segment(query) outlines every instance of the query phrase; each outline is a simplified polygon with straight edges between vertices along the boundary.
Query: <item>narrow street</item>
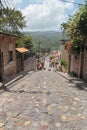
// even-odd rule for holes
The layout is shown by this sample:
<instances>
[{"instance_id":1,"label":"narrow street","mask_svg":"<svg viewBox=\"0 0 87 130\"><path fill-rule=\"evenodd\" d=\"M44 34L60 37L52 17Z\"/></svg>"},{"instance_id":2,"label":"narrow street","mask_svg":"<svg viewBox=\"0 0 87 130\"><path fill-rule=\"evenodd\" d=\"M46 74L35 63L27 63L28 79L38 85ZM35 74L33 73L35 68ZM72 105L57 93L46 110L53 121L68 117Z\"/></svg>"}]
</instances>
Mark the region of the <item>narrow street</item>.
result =
<instances>
[{"instance_id":1,"label":"narrow street","mask_svg":"<svg viewBox=\"0 0 87 130\"><path fill-rule=\"evenodd\" d=\"M71 83L67 80L62 77L52 70L53 71L43 70L39 71L28 74L19 80L12 84L13 85L8 86L6 90L0 93L0 130L87 130L87 92L85 91L79 90L79 89L75 87L75 85Z\"/></svg>"},{"instance_id":2,"label":"narrow street","mask_svg":"<svg viewBox=\"0 0 87 130\"><path fill-rule=\"evenodd\" d=\"M87 130L87 0L24 0L0 0L0 130Z\"/></svg>"}]
</instances>

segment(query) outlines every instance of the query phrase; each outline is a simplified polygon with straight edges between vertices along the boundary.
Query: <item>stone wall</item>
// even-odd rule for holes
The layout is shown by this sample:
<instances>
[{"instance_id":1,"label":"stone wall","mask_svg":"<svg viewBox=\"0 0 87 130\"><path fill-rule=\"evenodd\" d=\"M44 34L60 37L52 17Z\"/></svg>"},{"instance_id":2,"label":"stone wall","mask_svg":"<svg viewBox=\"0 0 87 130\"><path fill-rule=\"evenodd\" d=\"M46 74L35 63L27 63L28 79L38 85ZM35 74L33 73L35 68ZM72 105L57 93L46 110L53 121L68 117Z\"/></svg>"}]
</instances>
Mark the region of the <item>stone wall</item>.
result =
<instances>
[{"instance_id":1,"label":"stone wall","mask_svg":"<svg viewBox=\"0 0 87 130\"><path fill-rule=\"evenodd\" d=\"M71 61L70 72L75 72L78 76L79 70L79 55L72 55L71 57Z\"/></svg>"},{"instance_id":2,"label":"stone wall","mask_svg":"<svg viewBox=\"0 0 87 130\"><path fill-rule=\"evenodd\" d=\"M84 56L84 60L83 73L83 78L87 83L87 43L85 46Z\"/></svg>"},{"instance_id":3,"label":"stone wall","mask_svg":"<svg viewBox=\"0 0 87 130\"><path fill-rule=\"evenodd\" d=\"M35 71L36 69L36 58L32 57L28 58L28 59L24 61L24 71Z\"/></svg>"},{"instance_id":4,"label":"stone wall","mask_svg":"<svg viewBox=\"0 0 87 130\"><path fill-rule=\"evenodd\" d=\"M71 59L70 72L72 72L76 73L78 77L84 79L87 83L87 43L85 46L84 52L80 52L80 54L78 55L73 55L72 54Z\"/></svg>"},{"instance_id":5,"label":"stone wall","mask_svg":"<svg viewBox=\"0 0 87 130\"><path fill-rule=\"evenodd\" d=\"M4 81L6 77L12 74L16 73L16 58L15 51L16 37L4 34L0 35L0 40L1 48L1 52L3 55L3 70L4 74L3 72ZM13 60L10 62L9 61L9 56L8 52L11 51L12 51L13 55L12 53Z\"/></svg>"},{"instance_id":6,"label":"stone wall","mask_svg":"<svg viewBox=\"0 0 87 130\"><path fill-rule=\"evenodd\" d=\"M23 55L20 53L16 52L16 60L17 72L18 73L22 71L23 71Z\"/></svg>"},{"instance_id":7,"label":"stone wall","mask_svg":"<svg viewBox=\"0 0 87 130\"><path fill-rule=\"evenodd\" d=\"M62 44L61 47L61 59L64 59L66 62L68 66L68 53L65 48L65 44Z\"/></svg>"}]
</instances>

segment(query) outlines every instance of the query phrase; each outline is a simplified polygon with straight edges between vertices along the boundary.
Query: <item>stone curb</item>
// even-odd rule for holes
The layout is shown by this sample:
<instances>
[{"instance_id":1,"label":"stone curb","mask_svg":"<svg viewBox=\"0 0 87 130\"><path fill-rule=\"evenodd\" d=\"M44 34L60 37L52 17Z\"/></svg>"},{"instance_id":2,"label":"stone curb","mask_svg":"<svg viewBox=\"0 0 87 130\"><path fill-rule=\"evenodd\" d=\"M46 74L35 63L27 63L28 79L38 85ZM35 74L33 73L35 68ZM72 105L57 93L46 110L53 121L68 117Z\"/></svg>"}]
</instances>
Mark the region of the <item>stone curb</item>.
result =
<instances>
[{"instance_id":1,"label":"stone curb","mask_svg":"<svg viewBox=\"0 0 87 130\"><path fill-rule=\"evenodd\" d=\"M0 90L3 89L4 89L4 85L1 81L0 83Z\"/></svg>"},{"instance_id":2,"label":"stone curb","mask_svg":"<svg viewBox=\"0 0 87 130\"><path fill-rule=\"evenodd\" d=\"M77 83L76 86L82 90L86 90L87 92L87 83L81 83L83 84Z\"/></svg>"},{"instance_id":3,"label":"stone curb","mask_svg":"<svg viewBox=\"0 0 87 130\"><path fill-rule=\"evenodd\" d=\"M10 85L16 81L23 77L22 73L21 75L18 76L12 80L5 84L5 88L6 87Z\"/></svg>"},{"instance_id":4,"label":"stone curb","mask_svg":"<svg viewBox=\"0 0 87 130\"><path fill-rule=\"evenodd\" d=\"M16 77L12 80L7 83L4 83L0 82L0 93L1 91L2 90L6 89L6 87L7 87L13 83L17 81L23 77L24 77L24 74L20 74L20 75ZM34 72L35 71L29 71L28 74L30 74Z\"/></svg>"},{"instance_id":5,"label":"stone curb","mask_svg":"<svg viewBox=\"0 0 87 130\"><path fill-rule=\"evenodd\" d=\"M58 72L57 72L59 75L68 80L72 82L72 80L68 77Z\"/></svg>"},{"instance_id":6,"label":"stone curb","mask_svg":"<svg viewBox=\"0 0 87 130\"><path fill-rule=\"evenodd\" d=\"M79 81L79 83L77 78L77 82L78 82L77 84L74 80L73 82L73 79L66 76L61 73L57 72L59 75L66 79L75 84L75 86L76 86L81 89L84 90L86 90L87 92L87 83L86 83L82 81Z\"/></svg>"},{"instance_id":7,"label":"stone curb","mask_svg":"<svg viewBox=\"0 0 87 130\"><path fill-rule=\"evenodd\" d=\"M12 80L5 84L5 88L13 83L17 81L23 77L24 77L24 74L20 74L20 75L16 77ZM28 74L30 74L34 71L29 71Z\"/></svg>"}]
</instances>

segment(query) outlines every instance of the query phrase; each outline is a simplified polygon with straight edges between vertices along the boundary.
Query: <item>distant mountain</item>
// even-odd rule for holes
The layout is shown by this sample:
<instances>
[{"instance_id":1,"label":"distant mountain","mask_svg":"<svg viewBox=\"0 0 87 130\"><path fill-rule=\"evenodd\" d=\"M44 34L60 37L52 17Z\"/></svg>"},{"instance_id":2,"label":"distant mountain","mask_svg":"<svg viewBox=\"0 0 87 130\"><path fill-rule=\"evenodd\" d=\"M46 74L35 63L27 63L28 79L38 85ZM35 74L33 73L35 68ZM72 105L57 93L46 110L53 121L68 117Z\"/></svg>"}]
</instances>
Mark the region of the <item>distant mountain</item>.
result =
<instances>
[{"instance_id":1,"label":"distant mountain","mask_svg":"<svg viewBox=\"0 0 87 130\"><path fill-rule=\"evenodd\" d=\"M39 43L40 43L40 47L43 48L49 48L58 50L60 47L61 41L63 38L62 33L60 32L51 31L43 32L35 31L37 32L24 32L25 35L28 35L32 37L33 45L34 43L35 48L38 48L39 47Z\"/></svg>"}]
</instances>

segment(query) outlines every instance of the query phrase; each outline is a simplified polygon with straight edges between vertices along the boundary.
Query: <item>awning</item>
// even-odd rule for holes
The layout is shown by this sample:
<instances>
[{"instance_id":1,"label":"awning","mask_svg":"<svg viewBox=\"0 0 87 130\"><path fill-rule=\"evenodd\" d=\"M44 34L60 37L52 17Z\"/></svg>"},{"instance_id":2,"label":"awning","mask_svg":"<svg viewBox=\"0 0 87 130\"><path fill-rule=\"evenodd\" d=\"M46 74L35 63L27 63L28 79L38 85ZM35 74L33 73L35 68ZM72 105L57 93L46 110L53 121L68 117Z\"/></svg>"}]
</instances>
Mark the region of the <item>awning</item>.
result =
<instances>
[{"instance_id":1,"label":"awning","mask_svg":"<svg viewBox=\"0 0 87 130\"><path fill-rule=\"evenodd\" d=\"M28 49L21 47L23 48L16 48L16 52L17 51L21 53L24 53L30 51Z\"/></svg>"}]
</instances>

